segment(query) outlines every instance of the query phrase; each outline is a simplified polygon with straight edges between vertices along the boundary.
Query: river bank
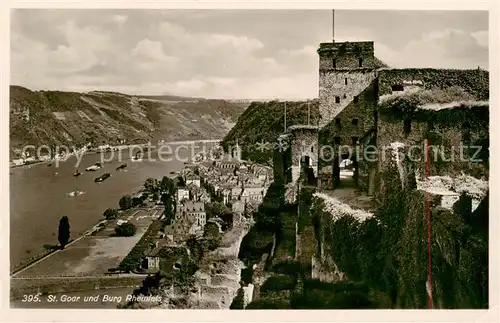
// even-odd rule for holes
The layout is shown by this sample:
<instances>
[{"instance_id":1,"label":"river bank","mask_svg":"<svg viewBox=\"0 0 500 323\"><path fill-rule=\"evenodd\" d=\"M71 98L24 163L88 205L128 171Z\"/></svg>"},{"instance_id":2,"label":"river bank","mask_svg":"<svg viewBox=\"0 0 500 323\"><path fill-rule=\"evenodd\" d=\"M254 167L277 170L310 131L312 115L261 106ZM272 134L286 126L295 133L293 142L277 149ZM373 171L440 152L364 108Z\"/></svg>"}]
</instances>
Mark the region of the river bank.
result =
<instances>
[{"instance_id":1,"label":"river bank","mask_svg":"<svg viewBox=\"0 0 500 323\"><path fill-rule=\"evenodd\" d=\"M112 159L110 154L104 156L109 159L97 172L84 172L78 177L74 176L76 158L72 157L65 161L61 161L55 173L55 168L44 165L31 165L27 167L13 169L10 178L10 203L11 207L10 222L10 259L12 266L25 261L40 253L45 252L45 245L57 245L57 229L59 220L63 215L68 216L71 227L71 237L81 236L84 232L103 219L102 214L107 208L118 208L118 201L122 196L132 194L139 191L147 178L159 178L181 170L184 166L184 160L179 159L191 157L190 149L182 149L178 152L181 158L173 158L168 161L152 160L133 161L123 170L116 170L123 162L116 155ZM101 154L88 154L82 157L81 167L86 167L101 161ZM95 183L93 179L107 172L112 176L101 183ZM68 197L68 192L81 191L86 193L81 195ZM150 154L158 155L157 151Z\"/></svg>"},{"instance_id":2,"label":"river bank","mask_svg":"<svg viewBox=\"0 0 500 323\"><path fill-rule=\"evenodd\" d=\"M137 144L114 146L110 146L105 148L81 149L80 150L71 152L64 156L57 158L45 158L42 160L37 160L18 165L11 162L10 165L10 169L13 169L25 167L29 167L39 165L46 165L54 163L62 162L74 156L81 156L95 154L100 154L117 151L130 150L134 148L142 148L149 147L154 150L158 147L149 143L145 144ZM210 140L188 140L180 141L158 142L157 144L161 146L168 145L176 146L180 145L201 143L206 144L211 144L218 143L222 140L218 139L212 139Z\"/></svg>"}]
</instances>

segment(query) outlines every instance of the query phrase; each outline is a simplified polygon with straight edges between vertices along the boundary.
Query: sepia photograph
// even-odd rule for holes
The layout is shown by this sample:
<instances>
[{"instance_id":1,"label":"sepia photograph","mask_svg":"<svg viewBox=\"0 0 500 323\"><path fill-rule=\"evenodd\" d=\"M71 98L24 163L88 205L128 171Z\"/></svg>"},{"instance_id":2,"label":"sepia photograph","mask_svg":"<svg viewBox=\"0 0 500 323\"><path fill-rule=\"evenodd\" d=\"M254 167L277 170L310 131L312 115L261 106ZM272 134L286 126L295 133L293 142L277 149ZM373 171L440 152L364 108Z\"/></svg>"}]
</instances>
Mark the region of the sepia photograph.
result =
<instances>
[{"instance_id":1,"label":"sepia photograph","mask_svg":"<svg viewBox=\"0 0 500 323\"><path fill-rule=\"evenodd\" d=\"M331 9L84 9L18 8L10 10L9 152L10 226L2 232L9 237L10 285L10 309L206 309L233 310L488 309L491 305L489 297L489 215L490 131L489 12L485 10L337 10L332 3Z\"/></svg>"}]
</instances>

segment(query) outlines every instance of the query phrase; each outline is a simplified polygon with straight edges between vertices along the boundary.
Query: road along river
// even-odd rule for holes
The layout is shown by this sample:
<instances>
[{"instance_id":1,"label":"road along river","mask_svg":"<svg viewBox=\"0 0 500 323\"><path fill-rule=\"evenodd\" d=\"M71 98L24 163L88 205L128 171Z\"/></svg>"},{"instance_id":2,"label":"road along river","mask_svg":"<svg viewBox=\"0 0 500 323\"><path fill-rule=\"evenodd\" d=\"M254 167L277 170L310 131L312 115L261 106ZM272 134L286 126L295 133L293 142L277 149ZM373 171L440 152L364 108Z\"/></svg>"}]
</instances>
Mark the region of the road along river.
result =
<instances>
[{"instance_id":1,"label":"road along river","mask_svg":"<svg viewBox=\"0 0 500 323\"><path fill-rule=\"evenodd\" d=\"M74 156L65 161L60 161L58 165L39 164L11 169L10 182L10 256L11 266L25 261L44 250L44 245L58 245L57 237L58 225L61 216L68 216L71 228L71 237L75 239L103 218L102 214L108 208L118 208L118 201L123 195L135 193L141 188L148 177L160 178L182 169L186 161L195 153L204 149L209 149L212 143L196 143L194 147L187 143L171 145L169 149L149 151L150 159L145 152L142 160L134 161L130 159L135 155L127 150L102 155L97 153L84 155L78 168L81 173L78 177L73 176L77 160ZM96 171L85 171L86 168L102 160L109 160L104 163L102 168ZM93 179L105 173L110 173L111 177L97 184ZM73 191L83 191L84 194L71 197L66 195ZM115 170L123 163L128 164L124 170Z\"/></svg>"}]
</instances>

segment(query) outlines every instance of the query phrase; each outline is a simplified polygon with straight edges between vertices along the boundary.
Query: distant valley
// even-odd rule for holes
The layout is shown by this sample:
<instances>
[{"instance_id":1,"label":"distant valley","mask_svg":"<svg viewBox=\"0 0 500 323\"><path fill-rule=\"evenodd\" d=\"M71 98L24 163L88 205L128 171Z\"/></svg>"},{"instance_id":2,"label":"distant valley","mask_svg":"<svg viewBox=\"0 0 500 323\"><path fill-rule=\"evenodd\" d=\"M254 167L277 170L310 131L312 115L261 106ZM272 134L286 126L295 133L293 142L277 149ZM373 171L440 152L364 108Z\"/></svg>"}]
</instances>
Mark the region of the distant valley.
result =
<instances>
[{"instance_id":1,"label":"distant valley","mask_svg":"<svg viewBox=\"0 0 500 323\"><path fill-rule=\"evenodd\" d=\"M89 142L98 145L103 143L114 144L123 141L128 143L164 140L167 141L174 140L215 139L224 137L234 125L239 117L249 104L245 101L234 101L184 97L167 95L149 96L137 96L113 92L96 91L83 93L56 91L35 91L19 86L10 86L10 155L14 156L26 145L45 146L66 145L79 147Z\"/></svg>"}]
</instances>

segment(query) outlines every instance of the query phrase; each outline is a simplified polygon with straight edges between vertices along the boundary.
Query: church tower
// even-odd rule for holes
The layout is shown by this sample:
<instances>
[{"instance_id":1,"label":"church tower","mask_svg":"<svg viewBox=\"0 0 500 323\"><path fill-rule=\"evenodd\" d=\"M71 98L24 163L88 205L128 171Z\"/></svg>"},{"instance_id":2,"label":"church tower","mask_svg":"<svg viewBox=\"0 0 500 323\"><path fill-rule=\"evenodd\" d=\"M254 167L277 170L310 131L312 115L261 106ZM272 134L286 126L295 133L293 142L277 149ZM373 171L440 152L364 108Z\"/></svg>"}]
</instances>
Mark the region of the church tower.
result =
<instances>
[{"instance_id":1,"label":"church tower","mask_svg":"<svg viewBox=\"0 0 500 323\"><path fill-rule=\"evenodd\" d=\"M239 145L238 140L236 140L236 145L232 151L232 156L236 161L241 162L242 160L242 151L240 146Z\"/></svg>"}]
</instances>

